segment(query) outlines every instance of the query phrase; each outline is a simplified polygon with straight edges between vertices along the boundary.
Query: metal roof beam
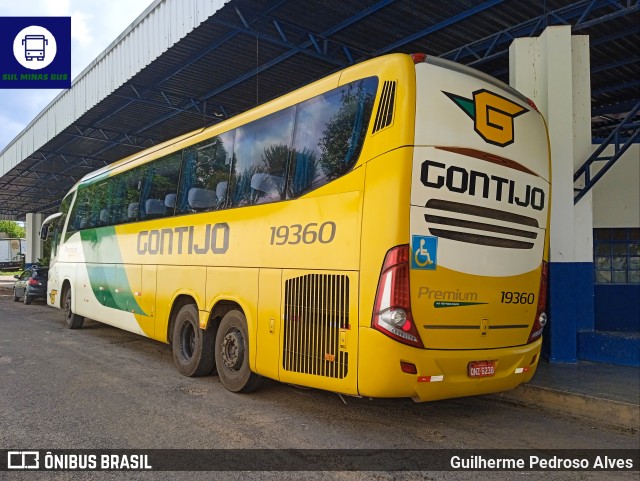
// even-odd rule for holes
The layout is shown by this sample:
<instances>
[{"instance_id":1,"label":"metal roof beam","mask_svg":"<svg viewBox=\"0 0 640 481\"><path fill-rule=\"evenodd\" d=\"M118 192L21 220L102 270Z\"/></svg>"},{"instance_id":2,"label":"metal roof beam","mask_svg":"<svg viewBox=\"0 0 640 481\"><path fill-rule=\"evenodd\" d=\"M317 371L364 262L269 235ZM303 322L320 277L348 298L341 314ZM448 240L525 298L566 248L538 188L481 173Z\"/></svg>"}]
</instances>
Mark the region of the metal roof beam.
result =
<instances>
[{"instance_id":1,"label":"metal roof beam","mask_svg":"<svg viewBox=\"0 0 640 481\"><path fill-rule=\"evenodd\" d=\"M21 188L15 189L11 191L0 193L0 198L12 195L21 195L27 193L33 193L37 195L37 198L48 197L46 196L53 197L66 193L67 190L59 189L46 189L46 193L41 186L35 185L30 185L28 186L21 186Z\"/></svg>"},{"instance_id":2,"label":"metal roof beam","mask_svg":"<svg viewBox=\"0 0 640 481\"><path fill-rule=\"evenodd\" d=\"M591 68L591 74L613 69L617 68L631 64L640 62L640 56L631 56L619 61Z\"/></svg>"},{"instance_id":3,"label":"metal roof beam","mask_svg":"<svg viewBox=\"0 0 640 481\"><path fill-rule=\"evenodd\" d=\"M506 0L489 0L458 14L448 18L436 24L402 39L374 52L371 56L376 56L396 49L401 46L424 37L434 32L442 29L453 24L468 18L476 14L501 3Z\"/></svg>"},{"instance_id":4,"label":"metal roof beam","mask_svg":"<svg viewBox=\"0 0 640 481\"><path fill-rule=\"evenodd\" d=\"M460 62L472 54L477 59L467 64L474 65L507 53L507 47L496 52L496 48L504 46L515 38L526 36L533 36L541 32L547 25L569 24L574 20L583 18L588 14L606 7L617 7L616 13L604 13L599 17L572 26L572 30L579 30L600 23L608 21L623 15L627 15L639 11L638 0L633 1L615 0L583 0L572 4L503 30L482 39L460 47L441 55L442 58ZM549 18L556 20L550 23Z\"/></svg>"},{"instance_id":5,"label":"metal roof beam","mask_svg":"<svg viewBox=\"0 0 640 481\"><path fill-rule=\"evenodd\" d=\"M635 12L639 11L640 7L638 0L607 0L606 2L602 0L603 6L608 5L618 9L615 12L603 15L588 21L582 21L582 17L573 27L572 30L578 30L589 27Z\"/></svg>"},{"instance_id":6,"label":"metal roof beam","mask_svg":"<svg viewBox=\"0 0 640 481\"><path fill-rule=\"evenodd\" d=\"M300 49L305 50L311 45L311 41L307 40L294 48L267 62L256 68L242 74L235 79L219 87L200 97L199 100L203 101L215 96L231 88L285 60L296 54ZM339 24L317 35L323 38L328 37L349 26L368 15L387 5L389 1L385 0L376 4L364 12L360 12L345 20ZM142 132L159 124L171 118L176 114L172 112L151 122L136 130L136 133ZM495 2L504 0L493 0Z\"/></svg>"},{"instance_id":7,"label":"metal roof beam","mask_svg":"<svg viewBox=\"0 0 640 481\"><path fill-rule=\"evenodd\" d=\"M97 151L92 154L97 157L97 156L105 152L111 148L118 145L124 145L135 148L143 150L150 147L139 146L126 143L122 141L122 139L128 137L128 134L121 134L120 137L111 141L107 144ZM149 136L148 139L152 142L151 146L156 145L159 141L152 140ZM137 137L142 130L138 129L132 134ZM176 112L172 112L173 116Z\"/></svg>"},{"instance_id":8,"label":"metal roof beam","mask_svg":"<svg viewBox=\"0 0 640 481\"><path fill-rule=\"evenodd\" d=\"M69 136L73 138L83 138L101 142L110 142L114 145L125 145L134 148L142 150L150 146L140 145L133 143L127 133L121 133L104 129L97 129L93 127L73 125L78 134L63 131L60 135ZM44 162L50 161L56 154L61 156L64 162L69 164L69 161L64 157L62 149L71 143L67 142L57 149L48 156L43 155L44 159L38 159L38 162L30 168L35 169ZM150 137L136 136L136 139L148 143L153 147L158 141ZM106 132L118 135L116 139L110 139ZM91 134L98 132L105 138L96 137ZM73 164L71 168L76 167ZM65 172L71 169L65 169Z\"/></svg>"},{"instance_id":9,"label":"metal roof beam","mask_svg":"<svg viewBox=\"0 0 640 481\"><path fill-rule=\"evenodd\" d=\"M141 92L137 92L140 98L142 98L179 73L210 53L237 36L239 32L234 30L230 32L220 39L212 43L206 48L200 51L191 57L178 64L169 74L155 82L155 84L145 89ZM114 115L131 104L135 100L131 100L103 115L96 125ZM274 11L284 4L288 0L281 0L269 6L262 15L266 15ZM257 15L249 24L251 24L261 18L261 15Z\"/></svg>"},{"instance_id":10,"label":"metal roof beam","mask_svg":"<svg viewBox=\"0 0 640 481\"><path fill-rule=\"evenodd\" d=\"M68 161L66 162L74 167L79 166L85 166L89 168L95 169L100 168L109 164L107 161L90 156L82 156L69 153L63 153L43 150L39 151L44 153L52 155L50 156L58 155L64 158L68 157L78 159L81 161L77 162L72 163Z\"/></svg>"},{"instance_id":11,"label":"metal roof beam","mask_svg":"<svg viewBox=\"0 0 640 481\"><path fill-rule=\"evenodd\" d=\"M53 181L57 183L68 185L73 185L77 181L77 177L73 176L59 172L57 173L44 173L45 175L34 178L27 175L23 176L18 176L8 181L4 186L15 186L24 185L17 181L20 179L31 180L37 180L38 185L43 184L46 182ZM26 185L33 185L30 181L30 183Z\"/></svg>"},{"instance_id":12,"label":"metal roof beam","mask_svg":"<svg viewBox=\"0 0 640 481\"><path fill-rule=\"evenodd\" d=\"M624 37L632 37L640 32L640 24L622 30L618 30L614 33L606 36L600 37L594 39L590 39L589 43L590 47L599 45L614 41Z\"/></svg>"},{"instance_id":13,"label":"metal roof beam","mask_svg":"<svg viewBox=\"0 0 640 481\"><path fill-rule=\"evenodd\" d=\"M16 197L14 200L4 203L2 213L3 214L13 215L17 217L22 216L30 212L46 212L51 209L50 205L55 204L56 208L59 205L60 201L52 201L43 205L37 202L34 203L32 197Z\"/></svg>"},{"instance_id":14,"label":"metal roof beam","mask_svg":"<svg viewBox=\"0 0 640 481\"><path fill-rule=\"evenodd\" d=\"M621 112L627 112L632 109L635 105L640 99L636 98L624 102L614 103L616 104L603 105L593 108L592 109L592 116L594 117L601 116L609 114L613 114Z\"/></svg>"},{"instance_id":15,"label":"metal roof beam","mask_svg":"<svg viewBox=\"0 0 640 481\"><path fill-rule=\"evenodd\" d=\"M353 62L353 57L350 52L354 47L350 45L345 45L329 38L329 37L360 20L377 12L394 2L396 0L382 0L352 16L320 34L314 33L286 23L281 20L272 18L270 19L278 35L270 35L251 28L238 8L235 9L244 26L242 27L212 18L212 22L232 28L275 45L289 49L293 49L332 63L341 68ZM289 41L285 27L307 37L310 43L306 43L302 46L298 46ZM343 58L329 55L330 45L338 46L333 51L344 53L347 63L345 63ZM265 19L270 15L264 14ZM368 55L363 51L361 55Z\"/></svg>"},{"instance_id":16,"label":"metal roof beam","mask_svg":"<svg viewBox=\"0 0 640 481\"><path fill-rule=\"evenodd\" d=\"M640 122L635 120L636 114L640 113L640 101L634 107L627 115L585 162L574 174L574 184L582 178L583 184L575 189L576 193L574 199L574 205L598 182L615 163L636 139L640 137ZM591 174L591 168L594 163L604 161L605 165L593 176ZM603 154L604 150L610 145L614 147L614 154L609 156Z\"/></svg>"},{"instance_id":17,"label":"metal roof beam","mask_svg":"<svg viewBox=\"0 0 640 481\"><path fill-rule=\"evenodd\" d=\"M111 143L115 145L125 145L129 147L137 148L142 150L148 148L144 146L132 143L130 137L125 133L120 135L120 140L113 139L109 139L108 137L103 138L95 137L88 135L82 135L64 132L62 132L61 135L66 136L70 136L75 138L79 138L91 140L99 142L107 142Z\"/></svg>"},{"instance_id":18,"label":"metal roof beam","mask_svg":"<svg viewBox=\"0 0 640 481\"><path fill-rule=\"evenodd\" d=\"M598 95L600 94L612 92L629 88L634 88L640 86L640 79L636 79L628 82L621 83L614 85L609 85L596 89L592 89L592 96Z\"/></svg>"}]
</instances>

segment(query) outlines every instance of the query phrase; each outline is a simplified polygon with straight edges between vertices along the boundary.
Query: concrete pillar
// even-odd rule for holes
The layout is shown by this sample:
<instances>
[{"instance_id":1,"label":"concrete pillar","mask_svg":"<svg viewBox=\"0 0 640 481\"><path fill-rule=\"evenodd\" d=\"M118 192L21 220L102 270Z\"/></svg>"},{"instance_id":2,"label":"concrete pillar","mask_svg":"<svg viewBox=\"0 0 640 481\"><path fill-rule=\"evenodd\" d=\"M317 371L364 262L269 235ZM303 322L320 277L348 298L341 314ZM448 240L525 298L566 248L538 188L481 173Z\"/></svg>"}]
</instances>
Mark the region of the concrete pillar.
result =
<instances>
[{"instance_id":1,"label":"concrete pillar","mask_svg":"<svg viewBox=\"0 0 640 481\"><path fill-rule=\"evenodd\" d=\"M25 262L26 266L29 266L36 263L43 255L43 243L39 235L40 228L42 225L44 218L44 214L40 213L26 213L26 235L27 245Z\"/></svg>"},{"instance_id":2,"label":"concrete pillar","mask_svg":"<svg viewBox=\"0 0 640 481\"><path fill-rule=\"evenodd\" d=\"M590 192L574 207L574 187L573 174L591 153L590 63L588 36L571 36L571 26L553 26L548 28L537 38L518 38L510 45L510 84L535 102L547 121L550 139L552 164L551 227L550 231L549 326L545 333L545 350L552 362L575 362L577 358L577 331L594 329L593 245L593 219L592 196Z\"/></svg>"}]
</instances>

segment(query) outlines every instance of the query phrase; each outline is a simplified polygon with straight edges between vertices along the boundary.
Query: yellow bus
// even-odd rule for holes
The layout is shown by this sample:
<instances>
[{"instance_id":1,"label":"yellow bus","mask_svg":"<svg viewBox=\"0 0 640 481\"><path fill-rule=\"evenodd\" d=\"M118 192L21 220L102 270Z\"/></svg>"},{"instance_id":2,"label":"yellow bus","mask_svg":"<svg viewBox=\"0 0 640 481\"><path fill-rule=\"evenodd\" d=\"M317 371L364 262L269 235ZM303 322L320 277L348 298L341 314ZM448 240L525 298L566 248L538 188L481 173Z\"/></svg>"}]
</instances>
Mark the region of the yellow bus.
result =
<instances>
[{"instance_id":1,"label":"yellow bus","mask_svg":"<svg viewBox=\"0 0 640 481\"><path fill-rule=\"evenodd\" d=\"M550 174L546 125L533 103L504 83L468 67L420 54L392 54L357 64L216 125L181 136L84 176L62 201L60 211L46 219L41 234L52 238L47 304L64 309L67 328L80 329L85 317L171 344L178 372L189 377L217 373L224 387L237 393L254 390L262 377L360 397L410 397L423 401L503 391L530 380L538 364L545 315Z\"/></svg>"}]
</instances>

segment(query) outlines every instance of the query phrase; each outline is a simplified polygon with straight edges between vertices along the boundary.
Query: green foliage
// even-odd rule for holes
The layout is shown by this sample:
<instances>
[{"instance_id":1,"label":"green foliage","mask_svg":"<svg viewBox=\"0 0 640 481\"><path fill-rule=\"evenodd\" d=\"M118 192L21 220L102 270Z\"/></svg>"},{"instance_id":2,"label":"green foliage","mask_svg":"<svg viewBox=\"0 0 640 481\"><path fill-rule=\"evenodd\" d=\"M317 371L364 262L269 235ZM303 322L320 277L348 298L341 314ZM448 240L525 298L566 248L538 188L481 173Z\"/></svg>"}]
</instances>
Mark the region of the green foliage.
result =
<instances>
[{"instance_id":1,"label":"green foliage","mask_svg":"<svg viewBox=\"0 0 640 481\"><path fill-rule=\"evenodd\" d=\"M4 232L8 234L12 238L25 238L26 234L25 229L17 224L16 222L7 220L0 220L0 232Z\"/></svg>"},{"instance_id":2,"label":"green foliage","mask_svg":"<svg viewBox=\"0 0 640 481\"><path fill-rule=\"evenodd\" d=\"M285 177L287 165L292 151L287 145L281 144L272 144L264 149L264 151L261 164L258 171L268 173L277 176L281 178L281 182L278 183L277 188L280 199L284 199L285 195L284 189L285 185Z\"/></svg>"},{"instance_id":3,"label":"green foliage","mask_svg":"<svg viewBox=\"0 0 640 481\"><path fill-rule=\"evenodd\" d=\"M354 86L350 85L342 92L341 107L337 112L327 123L319 144L321 155L319 162L329 181L339 177L349 168L359 145L363 138L365 125L359 125L363 118L367 118L373 102L373 96L365 92L362 83L354 90Z\"/></svg>"},{"instance_id":4,"label":"green foliage","mask_svg":"<svg viewBox=\"0 0 640 481\"><path fill-rule=\"evenodd\" d=\"M37 264L42 267L49 266L51 255L51 248L52 246L51 237L49 237L43 241L43 254L42 252L43 257L37 259Z\"/></svg>"}]
</instances>

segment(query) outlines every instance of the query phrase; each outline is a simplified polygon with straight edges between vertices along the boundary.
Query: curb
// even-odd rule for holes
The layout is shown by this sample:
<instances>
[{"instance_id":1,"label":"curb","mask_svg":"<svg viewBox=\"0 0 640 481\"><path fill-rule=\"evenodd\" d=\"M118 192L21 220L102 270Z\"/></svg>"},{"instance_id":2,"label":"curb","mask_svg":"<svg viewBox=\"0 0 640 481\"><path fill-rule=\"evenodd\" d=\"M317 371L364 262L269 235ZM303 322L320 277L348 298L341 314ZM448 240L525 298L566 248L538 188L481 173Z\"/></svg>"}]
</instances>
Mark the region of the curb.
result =
<instances>
[{"instance_id":1,"label":"curb","mask_svg":"<svg viewBox=\"0 0 640 481\"><path fill-rule=\"evenodd\" d=\"M625 430L637 431L640 426L640 405L601 398L565 391L538 386L528 385L521 385L514 390L493 395L495 399L506 401L521 405L539 407L566 415L584 418L598 423Z\"/></svg>"}]
</instances>

